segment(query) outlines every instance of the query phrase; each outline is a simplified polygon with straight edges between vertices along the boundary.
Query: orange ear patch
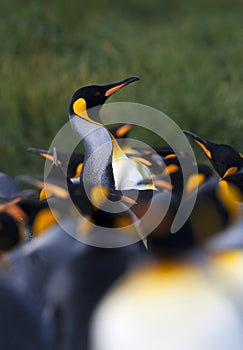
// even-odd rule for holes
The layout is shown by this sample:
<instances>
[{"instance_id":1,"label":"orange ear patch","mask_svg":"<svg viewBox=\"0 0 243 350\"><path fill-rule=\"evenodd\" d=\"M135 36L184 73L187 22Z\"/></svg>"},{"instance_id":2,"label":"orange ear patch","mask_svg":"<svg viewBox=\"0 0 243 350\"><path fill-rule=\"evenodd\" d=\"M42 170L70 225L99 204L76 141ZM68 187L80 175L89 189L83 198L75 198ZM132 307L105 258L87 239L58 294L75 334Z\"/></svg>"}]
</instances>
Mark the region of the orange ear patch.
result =
<instances>
[{"instance_id":1,"label":"orange ear patch","mask_svg":"<svg viewBox=\"0 0 243 350\"><path fill-rule=\"evenodd\" d=\"M76 100L73 104L73 110L76 115L81 116L82 116L82 115L86 110L86 101L82 98L80 98Z\"/></svg>"},{"instance_id":2,"label":"orange ear patch","mask_svg":"<svg viewBox=\"0 0 243 350\"><path fill-rule=\"evenodd\" d=\"M234 166L229 168L228 168L224 174L222 178L224 178L228 176L229 175L235 174L238 170L238 167Z\"/></svg>"},{"instance_id":3,"label":"orange ear patch","mask_svg":"<svg viewBox=\"0 0 243 350\"><path fill-rule=\"evenodd\" d=\"M209 159L213 159L212 158L211 152L207 149L205 145L199 141L195 139L194 139L197 144L198 144L205 154Z\"/></svg>"},{"instance_id":4,"label":"orange ear patch","mask_svg":"<svg viewBox=\"0 0 243 350\"><path fill-rule=\"evenodd\" d=\"M85 99L81 98L78 98L73 104L73 110L76 115L94 124L101 126L102 124L93 120L88 116L86 103Z\"/></svg>"}]
</instances>

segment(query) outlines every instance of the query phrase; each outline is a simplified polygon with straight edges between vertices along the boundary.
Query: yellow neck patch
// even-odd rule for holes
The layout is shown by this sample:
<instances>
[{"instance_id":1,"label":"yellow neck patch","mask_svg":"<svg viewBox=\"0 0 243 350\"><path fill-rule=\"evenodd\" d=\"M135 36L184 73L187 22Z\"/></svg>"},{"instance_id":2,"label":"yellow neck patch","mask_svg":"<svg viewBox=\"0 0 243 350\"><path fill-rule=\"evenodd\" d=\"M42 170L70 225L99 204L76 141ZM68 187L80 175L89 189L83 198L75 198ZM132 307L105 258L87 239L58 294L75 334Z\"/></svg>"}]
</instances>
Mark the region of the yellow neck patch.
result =
<instances>
[{"instance_id":1,"label":"yellow neck patch","mask_svg":"<svg viewBox=\"0 0 243 350\"><path fill-rule=\"evenodd\" d=\"M76 166L76 171L74 177L75 178L79 178L80 176L83 165L83 163L79 163L77 167Z\"/></svg>"},{"instance_id":2,"label":"yellow neck patch","mask_svg":"<svg viewBox=\"0 0 243 350\"><path fill-rule=\"evenodd\" d=\"M186 188L187 193L190 193L200 186L204 181L205 179L205 175L203 174L197 173L199 174L193 174L189 177L187 181Z\"/></svg>"},{"instance_id":3,"label":"yellow neck patch","mask_svg":"<svg viewBox=\"0 0 243 350\"><path fill-rule=\"evenodd\" d=\"M90 194L92 203L95 207L99 209L107 199L109 192L107 188L106 187L97 185L98 186L93 187L91 190Z\"/></svg>"},{"instance_id":4,"label":"yellow neck patch","mask_svg":"<svg viewBox=\"0 0 243 350\"><path fill-rule=\"evenodd\" d=\"M234 221L239 216L240 212L239 204L242 200L242 196L240 192L237 188L237 187L232 184L231 184L224 180L220 180L222 181L219 181L219 187L217 190L217 196L221 202L227 210L229 215L229 218L230 222Z\"/></svg>"},{"instance_id":5,"label":"yellow neck patch","mask_svg":"<svg viewBox=\"0 0 243 350\"><path fill-rule=\"evenodd\" d=\"M121 158L125 155L121 148L120 147L116 139L111 133L109 130L109 133L113 143L113 155L115 159L117 159Z\"/></svg>"},{"instance_id":6,"label":"yellow neck patch","mask_svg":"<svg viewBox=\"0 0 243 350\"><path fill-rule=\"evenodd\" d=\"M94 124L102 126L102 124L97 122L93 120L88 116L86 103L85 99L81 98L78 98L73 104L73 110L75 114L84 119Z\"/></svg>"},{"instance_id":7,"label":"yellow neck patch","mask_svg":"<svg viewBox=\"0 0 243 350\"><path fill-rule=\"evenodd\" d=\"M44 189L46 188L42 188L42 191L41 189L39 197L40 201L46 200L46 199L51 197L53 194L53 193L49 191L49 192Z\"/></svg>"},{"instance_id":8,"label":"yellow neck patch","mask_svg":"<svg viewBox=\"0 0 243 350\"><path fill-rule=\"evenodd\" d=\"M185 288L186 291L190 287L194 288L200 284L204 283L205 277L201 271L201 269L195 264L190 263L190 261L177 260L164 260L163 262L153 263L139 268L127 275L125 279L123 279L123 287L129 290L130 295L135 295L139 298L143 298L151 293L167 293L172 288Z\"/></svg>"},{"instance_id":9,"label":"yellow neck patch","mask_svg":"<svg viewBox=\"0 0 243 350\"><path fill-rule=\"evenodd\" d=\"M41 210L40 210L38 214L36 216L32 226L33 234L35 236L37 236L41 234L46 230L56 223L56 221L55 217L59 220L60 216L57 211L51 210L49 208L45 208Z\"/></svg>"}]
</instances>

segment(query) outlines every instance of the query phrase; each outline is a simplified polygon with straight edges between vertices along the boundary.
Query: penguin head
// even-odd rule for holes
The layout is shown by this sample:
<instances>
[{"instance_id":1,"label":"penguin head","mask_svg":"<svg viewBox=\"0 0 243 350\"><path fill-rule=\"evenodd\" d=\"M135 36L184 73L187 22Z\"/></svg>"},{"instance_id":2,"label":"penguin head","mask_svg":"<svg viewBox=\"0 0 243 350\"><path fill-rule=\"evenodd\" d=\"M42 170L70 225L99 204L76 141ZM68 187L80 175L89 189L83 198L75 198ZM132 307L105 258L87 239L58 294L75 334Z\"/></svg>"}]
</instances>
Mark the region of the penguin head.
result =
<instances>
[{"instance_id":1,"label":"penguin head","mask_svg":"<svg viewBox=\"0 0 243 350\"><path fill-rule=\"evenodd\" d=\"M242 166L242 159L239 153L233 148L229 145L219 144L220 145L214 144L215 151L213 153L213 157L214 165L215 169L219 174L223 178L229 175L236 174Z\"/></svg>"},{"instance_id":2,"label":"penguin head","mask_svg":"<svg viewBox=\"0 0 243 350\"><path fill-rule=\"evenodd\" d=\"M243 166L243 159L240 154L234 148L229 145L225 144L219 144L208 141L189 131L185 130L183 132L187 135L191 137L199 146L211 162L214 168L222 178L235 173Z\"/></svg>"},{"instance_id":3,"label":"penguin head","mask_svg":"<svg viewBox=\"0 0 243 350\"><path fill-rule=\"evenodd\" d=\"M77 90L74 94L71 100L69 111L70 116L77 115L87 120L91 121L100 122L99 118L98 113L100 109L107 99L114 93L123 87L139 79L140 78L134 77L130 77L123 80L110 84L101 86L95 85L83 87ZM92 113L93 108L95 111L95 113Z\"/></svg>"}]
</instances>

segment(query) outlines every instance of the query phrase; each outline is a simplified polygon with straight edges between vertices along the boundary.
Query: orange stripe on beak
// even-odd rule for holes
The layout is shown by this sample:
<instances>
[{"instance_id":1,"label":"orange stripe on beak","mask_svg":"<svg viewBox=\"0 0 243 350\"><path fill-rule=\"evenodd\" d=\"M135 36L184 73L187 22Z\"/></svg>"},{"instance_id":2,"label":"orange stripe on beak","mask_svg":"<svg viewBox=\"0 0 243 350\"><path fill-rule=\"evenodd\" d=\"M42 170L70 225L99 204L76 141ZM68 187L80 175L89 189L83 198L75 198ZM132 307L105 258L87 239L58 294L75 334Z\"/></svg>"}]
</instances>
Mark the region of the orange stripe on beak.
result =
<instances>
[{"instance_id":1,"label":"orange stripe on beak","mask_svg":"<svg viewBox=\"0 0 243 350\"><path fill-rule=\"evenodd\" d=\"M196 139L194 139L195 141L200 147L209 159L212 159L212 156L210 151L206 147L203 143Z\"/></svg>"},{"instance_id":2,"label":"orange stripe on beak","mask_svg":"<svg viewBox=\"0 0 243 350\"><path fill-rule=\"evenodd\" d=\"M121 84L111 88L110 89L106 91L105 96L108 97L110 96L118 90L126 85L126 83L123 83Z\"/></svg>"}]
</instances>

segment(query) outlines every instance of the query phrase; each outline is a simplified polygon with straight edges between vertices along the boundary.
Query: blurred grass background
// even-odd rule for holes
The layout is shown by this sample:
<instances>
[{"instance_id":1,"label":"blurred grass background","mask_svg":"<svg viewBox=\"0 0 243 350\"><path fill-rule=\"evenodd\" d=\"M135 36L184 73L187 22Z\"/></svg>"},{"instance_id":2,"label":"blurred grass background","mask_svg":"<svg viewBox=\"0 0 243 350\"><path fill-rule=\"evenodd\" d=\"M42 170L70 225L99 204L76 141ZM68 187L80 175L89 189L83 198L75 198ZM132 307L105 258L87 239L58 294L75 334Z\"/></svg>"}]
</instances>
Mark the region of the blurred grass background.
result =
<instances>
[{"instance_id":1,"label":"blurred grass background","mask_svg":"<svg viewBox=\"0 0 243 350\"><path fill-rule=\"evenodd\" d=\"M0 39L1 45L0 68L0 119L1 135L0 140L1 170L13 176L21 173L42 174L44 161L24 151L28 147L37 147L48 148L58 129L68 120L67 113L70 97L77 88L91 84L103 84L119 80L131 75L140 76L140 81L114 95L110 101L129 101L147 104L162 111L174 119L182 129L188 129L212 141L228 143L243 152L242 135L243 128L242 105L242 84L243 76L242 55L242 2L238 0L190 0L186 1L174 0L125 0L121 2L104 0L83 2L75 0L52 1L40 1L27 0L23 3L16 0L0 3Z\"/></svg>"}]
</instances>

